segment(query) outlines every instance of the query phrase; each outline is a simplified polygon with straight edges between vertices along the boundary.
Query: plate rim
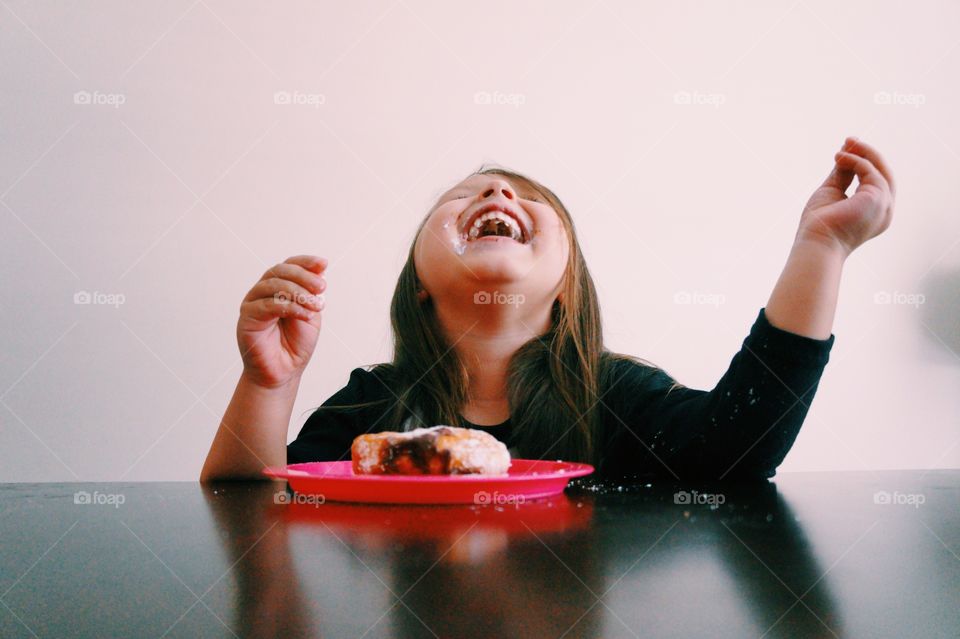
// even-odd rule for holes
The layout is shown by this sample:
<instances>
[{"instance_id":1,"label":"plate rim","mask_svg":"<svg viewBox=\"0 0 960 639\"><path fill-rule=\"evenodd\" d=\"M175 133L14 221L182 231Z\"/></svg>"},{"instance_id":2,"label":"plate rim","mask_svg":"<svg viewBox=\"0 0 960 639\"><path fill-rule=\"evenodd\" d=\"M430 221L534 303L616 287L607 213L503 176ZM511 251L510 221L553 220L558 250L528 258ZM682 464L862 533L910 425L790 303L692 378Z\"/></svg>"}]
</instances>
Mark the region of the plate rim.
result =
<instances>
[{"instance_id":1,"label":"plate rim","mask_svg":"<svg viewBox=\"0 0 960 639\"><path fill-rule=\"evenodd\" d=\"M593 465L579 462L570 462L559 460L543 460L515 459L511 462L521 461L548 464L561 464L574 467L561 470L552 470L540 474L492 475L473 474L451 475L415 475L383 474L377 475L311 474L301 471L295 475L288 472L306 464L324 463L331 464L349 464L350 460L317 461L264 467L261 472L266 476L281 479L340 481L406 483L422 484L427 483L480 483L502 481L508 482L559 479L563 478L571 479L592 474L597 471Z\"/></svg>"}]
</instances>

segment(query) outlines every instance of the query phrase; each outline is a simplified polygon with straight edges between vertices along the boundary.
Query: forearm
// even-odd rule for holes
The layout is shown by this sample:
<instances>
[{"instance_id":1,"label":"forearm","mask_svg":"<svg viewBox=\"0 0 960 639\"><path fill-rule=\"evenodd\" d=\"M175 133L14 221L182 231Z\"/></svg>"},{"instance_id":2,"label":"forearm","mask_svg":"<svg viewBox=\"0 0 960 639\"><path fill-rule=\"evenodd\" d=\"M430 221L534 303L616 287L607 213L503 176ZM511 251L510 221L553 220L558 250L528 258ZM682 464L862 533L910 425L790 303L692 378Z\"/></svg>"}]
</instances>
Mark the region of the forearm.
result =
<instances>
[{"instance_id":1,"label":"forearm","mask_svg":"<svg viewBox=\"0 0 960 639\"><path fill-rule=\"evenodd\" d=\"M786 264L770 296L765 308L767 319L773 326L799 335L821 340L831 337L843 265L847 254L839 245L824 240L798 237L792 248Z\"/></svg>"},{"instance_id":2,"label":"forearm","mask_svg":"<svg viewBox=\"0 0 960 639\"><path fill-rule=\"evenodd\" d=\"M214 439L200 475L200 482L225 479L266 479L260 472L266 466L282 466L286 464L286 439L288 427L299 385L299 377L282 387L266 388L252 382L242 374Z\"/></svg>"},{"instance_id":3,"label":"forearm","mask_svg":"<svg viewBox=\"0 0 960 639\"><path fill-rule=\"evenodd\" d=\"M738 477L770 477L793 445L814 398L834 340L816 340L774 327L761 311L743 343L718 383L709 391L685 387L669 391L673 378L663 372L656 373L650 382L634 383L637 390L628 400L623 421L631 427L617 447L634 447L635 456L619 454L623 467L639 464L653 472L686 479L696 477L719 479Z\"/></svg>"}]
</instances>

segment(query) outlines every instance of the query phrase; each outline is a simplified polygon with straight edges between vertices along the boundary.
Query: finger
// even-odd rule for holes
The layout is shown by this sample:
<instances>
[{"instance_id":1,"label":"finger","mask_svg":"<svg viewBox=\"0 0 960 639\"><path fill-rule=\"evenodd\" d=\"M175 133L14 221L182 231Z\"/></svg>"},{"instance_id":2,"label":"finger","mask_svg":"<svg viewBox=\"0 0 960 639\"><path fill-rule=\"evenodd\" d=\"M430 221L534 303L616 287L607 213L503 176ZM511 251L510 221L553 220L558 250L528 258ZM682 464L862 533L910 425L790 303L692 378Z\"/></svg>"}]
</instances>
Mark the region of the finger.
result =
<instances>
[{"instance_id":1,"label":"finger","mask_svg":"<svg viewBox=\"0 0 960 639\"><path fill-rule=\"evenodd\" d=\"M268 297L244 302L241 306L241 315L257 321L292 318L309 321L315 318L320 312L308 309L294 302L279 302L272 297Z\"/></svg>"},{"instance_id":2,"label":"finger","mask_svg":"<svg viewBox=\"0 0 960 639\"><path fill-rule=\"evenodd\" d=\"M245 301L253 301L265 298L274 298L279 302L289 301L316 310L322 309L322 301L303 287L291 281L279 278L272 278L258 282L245 297Z\"/></svg>"},{"instance_id":3,"label":"finger","mask_svg":"<svg viewBox=\"0 0 960 639\"><path fill-rule=\"evenodd\" d=\"M836 161L835 155L835 163L831 171L823 182L822 186L836 188L841 192L845 192L851 184L856 174L852 169L841 167Z\"/></svg>"},{"instance_id":4,"label":"finger","mask_svg":"<svg viewBox=\"0 0 960 639\"><path fill-rule=\"evenodd\" d=\"M843 149L844 151L854 153L867 159L877 168L888 184L891 195L895 195L895 185L892 172L889 165L879 152L875 148L859 139L854 137L848 137L845 142Z\"/></svg>"},{"instance_id":5,"label":"finger","mask_svg":"<svg viewBox=\"0 0 960 639\"><path fill-rule=\"evenodd\" d=\"M326 281L322 276L311 271L302 266L293 264L283 263L274 266L263 274L261 281L276 278L289 280L298 284L308 290L314 293L319 293L326 289Z\"/></svg>"},{"instance_id":6,"label":"finger","mask_svg":"<svg viewBox=\"0 0 960 639\"><path fill-rule=\"evenodd\" d=\"M889 185L886 180L875 166L867 159L861 156L851 153L843 151L839 151L835 156L838 167L855 172L862 185L872 185L884 191L889 190Z\"/></svg>"},{"instance_id":7,"label":"finger","mask_svg":"<svg viewBox=\"0 0 960 639\"><path fill-rule=\"evenodd\" d=\"M285 260L285 263L296 264L318 274L325 270L328 264L328 260L325 258L313 255L296 255Z\"/></svg>"}]
</instances>

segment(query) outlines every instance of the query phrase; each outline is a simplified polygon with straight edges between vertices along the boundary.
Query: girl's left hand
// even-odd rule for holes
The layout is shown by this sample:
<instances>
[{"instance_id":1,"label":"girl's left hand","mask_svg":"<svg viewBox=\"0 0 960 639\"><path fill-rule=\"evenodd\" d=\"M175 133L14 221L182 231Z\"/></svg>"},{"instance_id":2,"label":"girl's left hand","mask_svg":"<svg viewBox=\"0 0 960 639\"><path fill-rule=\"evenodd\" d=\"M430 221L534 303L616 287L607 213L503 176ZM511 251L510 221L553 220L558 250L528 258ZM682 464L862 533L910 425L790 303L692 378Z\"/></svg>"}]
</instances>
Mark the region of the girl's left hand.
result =
<instances>
[{"instance_id":1,"label":"girl's left hand","mask_svg":"<svg viewBox=\"0 0 960 639\"><path fill-rule=\"evenodd\" d=\"M861 244L885 231L891 223L894 205L895 189L892 173L881 155L871 146L853 137L848 137L840 151L835 154L835 166L822 185L811 196L802 214L797 239L821 241L838 248L845 257ZM845 193L855 177L859 180L858 186L852 196L847 197Z\"/></svg>"}]
</instances>

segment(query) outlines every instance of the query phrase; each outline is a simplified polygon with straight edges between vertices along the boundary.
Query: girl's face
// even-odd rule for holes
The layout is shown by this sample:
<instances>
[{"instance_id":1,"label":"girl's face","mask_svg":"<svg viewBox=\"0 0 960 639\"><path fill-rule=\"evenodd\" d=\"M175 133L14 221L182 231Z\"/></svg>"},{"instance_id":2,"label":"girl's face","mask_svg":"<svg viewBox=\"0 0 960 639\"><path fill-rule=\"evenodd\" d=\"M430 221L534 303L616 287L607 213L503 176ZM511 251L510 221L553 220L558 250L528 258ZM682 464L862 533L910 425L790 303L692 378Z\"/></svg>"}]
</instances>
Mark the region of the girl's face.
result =
<instances>
[{"instance_id":1,"label":"girl's face","mask_svg":"<svg viewBox=\"0 0 960 639\"><path fill-rule=\"evenodd\" d=\"M505 176L494 174L477 174L469 177L442 195L432 210L416 241L415 266L420 282L430 296L465 296L479 304L498 303L501 294L514 294L514 301L552 303L559 292L569 256L568 236L560 217L543 195L521 180L514 184Z\"/></svg>"}]
</instances>

